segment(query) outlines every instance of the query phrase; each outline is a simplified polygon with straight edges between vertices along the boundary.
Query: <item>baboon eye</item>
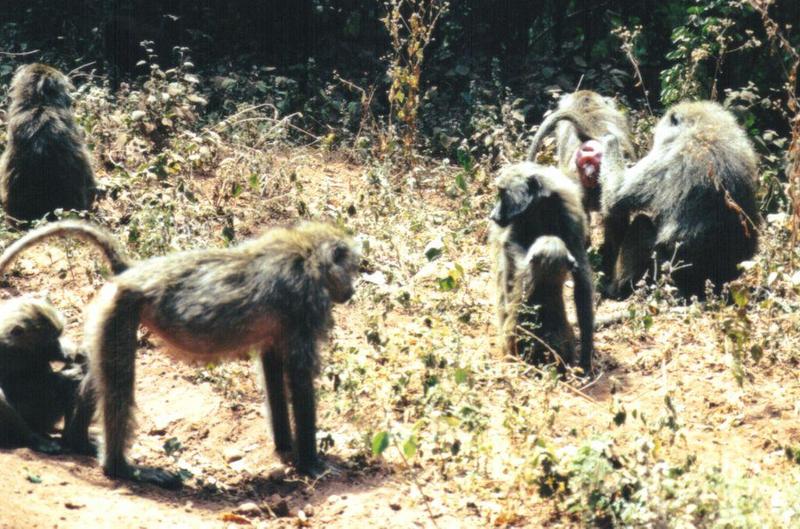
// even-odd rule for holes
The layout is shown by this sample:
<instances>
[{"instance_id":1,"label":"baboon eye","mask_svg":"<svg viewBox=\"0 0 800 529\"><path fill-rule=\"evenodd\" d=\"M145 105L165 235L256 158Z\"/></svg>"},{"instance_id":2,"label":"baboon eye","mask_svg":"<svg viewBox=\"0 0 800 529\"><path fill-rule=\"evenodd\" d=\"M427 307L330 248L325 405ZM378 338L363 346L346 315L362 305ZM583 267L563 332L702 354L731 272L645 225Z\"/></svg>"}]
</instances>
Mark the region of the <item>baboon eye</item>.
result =
<instances>
[{"instance_id":1,"label":"baboon eye","mask_svg":"<svg viewBox=\"0 0 800 529\"><path fill-rule=\"evenodd\" d=\"M672 113L670 116L670 121L671 125L676 126L678 125L680 121L678 117L675 113Z\"/></svg>"},{"instance_id":2,"label":"baboon eye","mask_svg":"<svg viewBox=\"0 0 800 529\"><path fill-rule=\"evenodd\" d=\"M16 325L11 329L11 335L14 337L19 337L23 335L24 333L24 329L22 326Z\"/></svg>"}]
</instances>

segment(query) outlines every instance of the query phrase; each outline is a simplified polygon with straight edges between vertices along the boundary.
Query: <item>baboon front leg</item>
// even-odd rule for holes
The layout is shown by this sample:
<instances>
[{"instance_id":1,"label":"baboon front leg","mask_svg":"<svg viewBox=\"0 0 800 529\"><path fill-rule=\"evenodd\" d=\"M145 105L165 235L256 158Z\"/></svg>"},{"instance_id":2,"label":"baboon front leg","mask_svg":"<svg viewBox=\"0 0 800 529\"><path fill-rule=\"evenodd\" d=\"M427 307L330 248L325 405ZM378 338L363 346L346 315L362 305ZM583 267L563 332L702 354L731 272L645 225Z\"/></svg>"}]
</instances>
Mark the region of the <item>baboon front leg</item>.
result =
<instances>
[{"instance_id":1,"label":"baboon front leg","mask_svg":"<svg viewBox=\"0 0 800 529\"><path fill-rule=\"evenodd\" d=\"M614 268L614 280L609 286L607 293L609 297L621 299L630 295L638 281L643 277L652 258L656 236L655 226L649 216L640 213L632 221L625 233Z\"/></svg>"},{"instance_id":2,"label":"baboon front leg","mask_svg":"<svg viewBox=\"0 0 800 529\"><path fill-rule=\"evenodd\" d=\"M70 451L79 454L97 456L97 445L89 438L89 428L96 410L96 392L94 382L91 375L87 375L81 382L72 415L66 418L62 437L65 445Z\"/></svg>"},{"instance_id":3,"label":"baboon front leg","mask_svg":"<svg viewBox=\"0 0 800 529\"><path fill-rule=\"evenodd\" d=\"M316 437L316 406L312 372L309 368L291 366L288 373L295 427L296 453L295 465L298 471L313 477L321 475L325 470L325 466L320 460L317 454Z\"/></svg>"},{"instance_id":4,"label":"baboon front leg","mask_svg":"<svg viewBox=\"0 0 800 529\"><path fill-rule=\"evenodd\" d=\"M33 431L24 419L11 405L7 400L2 390L0 388L0 439L7 442L16 443L30 448L35 451L50 454L56 454L62 451L61 446L55 441Z\"/></svg>"},{"instance_id":5,"label":"baboon front leg","mask_svg":"<svg viewBox=\"0 0 800 529\"><path fill-rule=\"evenodd\" d=\"M618 258L625 235L628 228L629 222L628 216L616 213L609 213L604 220L604 239L601 248L602 259L601 270L605 275L606 282L610 285L615 280L615 264Z\"/></svg>"},{"instance_id":6,"label":"baboon front leg","mask_svg":"<svg viewBox=\"0 0 800 529\"><path fill-rule=\"evenodd\" d=\"M292 452L292 440L286 396L284 363L282 357L274 351L267 350L262 353L262 367L266 383L267 399L270 408L271 422L276 451L283 456Z\"/></svg>"},{"instance_id":7,"label":"baboon front leg","mask_svg":"<svg viewBox=\"0 0 800 529\"><path fill-rule=\"evenodd\" d=\"M97 370L97 388L103 419L103 437L102 462L104 473L109 477L151 483L162 487L174 489L183 486L179 475L159 469L132 465L126 460L125 451L131 432L132 410L134 402L134 379L135 357L141 301L133 294L120 289L115 292L100 292L101 301L107 304L96 311L103 319L97 322L102 328L89 333L98 341L92 346L100 348L91 357L94 361L90 366L91 371Z\"/></svg>"}]
</instances>

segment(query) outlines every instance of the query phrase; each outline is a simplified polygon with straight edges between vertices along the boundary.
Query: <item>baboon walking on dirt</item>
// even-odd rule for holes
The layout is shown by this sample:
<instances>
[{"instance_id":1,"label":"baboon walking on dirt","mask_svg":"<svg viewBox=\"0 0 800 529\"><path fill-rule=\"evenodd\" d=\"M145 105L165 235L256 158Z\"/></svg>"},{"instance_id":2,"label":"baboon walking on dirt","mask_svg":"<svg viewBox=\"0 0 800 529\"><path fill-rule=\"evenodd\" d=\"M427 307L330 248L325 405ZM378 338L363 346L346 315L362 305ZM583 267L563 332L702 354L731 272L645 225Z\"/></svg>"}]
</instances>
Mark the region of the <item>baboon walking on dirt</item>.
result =
<instances>
[{"instance_id":1,"label":"baboon walking on dirt","mask_svg":"<svg viewBox=\"0 0 800 529\"><path fill-rule=\"evenodd\" d=\"M89 377L97 395L103 424L102 465L107 476L142 481L173 488L182 484L178 476L160 469L131 465L124 455L130 440L134 383L134 359L137 343L137 329L141 324L163 339L170 351L178 357L204 363L245 357L251 350L260 350L276 448L281 454L295 453L294 464L300 472L319 476L325 468L317 453L314 377L319 367L318 346L332 326L331 305L351 299L360 258L352 241L337 228L317 223L302 223L292 228L271 229L255 239L227 249L187 251L132 263L123 255L110 234L86 222L62 221L35 230L10 246L0 258L0 274L20 251L44 239L69 235L84 239L102 249L115 276L101 290L87 313L85 339L90 361ZM89 444L88 427L94 411L93 399L84 396L70 431L64 433L68 443L80 450ZM289 424L287 396L293 407L294 436Z\"/></svg>"}]
</instances>

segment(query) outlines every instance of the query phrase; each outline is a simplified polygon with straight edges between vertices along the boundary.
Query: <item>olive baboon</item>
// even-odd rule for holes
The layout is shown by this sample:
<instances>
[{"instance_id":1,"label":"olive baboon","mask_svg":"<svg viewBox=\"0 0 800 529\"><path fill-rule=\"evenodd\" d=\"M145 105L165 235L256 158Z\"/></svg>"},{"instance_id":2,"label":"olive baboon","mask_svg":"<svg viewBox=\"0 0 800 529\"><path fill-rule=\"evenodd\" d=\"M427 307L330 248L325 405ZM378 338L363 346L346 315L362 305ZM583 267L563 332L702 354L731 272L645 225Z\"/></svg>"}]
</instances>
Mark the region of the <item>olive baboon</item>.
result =
<instances>
[{"instance_id":1,"label":"olive baboon","mask_svg":"<svg viewBox=\"0 0 800 529\"><path fill-rule=\"evenodd\" d=\"M491 214L493 224L491 234L496 256L496 273L500 330L505 332L505 324L511 312L509 306L513 301L513 292L519 273L518 264L537 239L544 235L552 235L561 239L577 265L571 270L574 281L574 298L580 334L580 365L587 374L591 371L593 348L594 315L591 271L584 243L586 236L586 218L581 202L578 184L553 167L547 167L528 162L509 165L501 170L496 182L499 194L497 203Z\"/></svg>"},{"instance_id":2,"label":"olive baboon","mask_svg":"<svg viewBox=\"0 0 800 529\"><path fill-rule=\"evenodd\" d=\"M48 435L63 417L66 429L71 422L79 386L85 374L85 363L60 340L63 327L62 319L54 307L44 300L31 297L19 297L0 303L0 442L7 445L26 446L34 450L47 453L59 453L63 448ZM53 371L50 361L64 362L65 366L59 371Z\"/></svg>"},{"instance_id":3,"label":"olive baboon","mask_svg":"<svg viewBox=\"0 0 800 529\"><path fill-rule=\"evenodd\" d=\"M651 255L654 251L659 262L668 261L680 264L672 273L672 278L683 296L704 295L706 279L712 281L717 288L738 276L737 264L752 257L757 250L760 219L755 196L757 181L757 157L744 130L738 125L733 115L718 104L710 101L680 103L669 109L656 126L651 151L632 167L625 169L618 139L613 134L602 138L604 158L600 173L605 236L603 254L604 271L610 279L607 294L613 297L624 297L643 274Z\"/></svg>"},{"instance_id":4,"label":"olive baboon","mask_svg":"<svg viewBox=\"0 0 800 529\"><path fill-rule=\"evenodd\" d=\"M63 220L34 231L12 244L0 258L0 274L20 251L45 238L72 235L97 245L108 259L114 276L101 290L88 311L85 334L91 386L96 390L103 422L102 465L107 476L149 482L166 487L180 487L180 477L160 469L134 466L126 460L125 449L130 437L137 330L140 323L164 340L169 349L178 357L203 362L242 358L254 349L260 349L276 449L286 455L293 447L286 397L287 383L293 409L296 468L305 474L318 475L325 469L317 454L314 376L319 368L318 346L332 326L331 304L348 302L354 292L353 282L359 266L359 254L350 239L338 229L319 223L302 223L293 228L272 229L256 239L228 249L187 251L130 264L109 233L85 222ZM81 395L80 408L65 441L78 451L87 451L88 427L93 411L93 399Z\"/></svg>"},{"instance_id":5,"label":"olive baboon","mask_svg":"<svg viewBox=\"0 0 800 529\"><path fill-rule=\"evenodd\" d=\"M558 108L544 119L533 139L528 154L528 161L535 161L536 155L543 139L556 127L556 142L558 166L560 170L574 180L580 182L583 190L583 203L587 212L600 210L600 190L598 178L603 153L597 140L608 133L618 138L625 156L630 159L634 159L635 151L629 130L627 119L617 107L613 100L590 90L581 90L561 97ZM582 130L579 129L564 116L579 114L582 119Z\"/></svg>"},{"instance_id":6,"label":"olive baboon","mask_svg":"<svg viewBox=\"0 0 800 529\"><path fill-rule=\"evenodd\" d=\"M10 104L8 116L8 143L0 161L0 199L7 215L13 219L26 221L38 219L58 208L84 210L90 207L94 198L95 184L88 151L71 111L70 82L60 71L42 64L29 64L18 69L11 82L9 96Z\"/></svg>"},{"instance_id":7,"label":"olive baboon","mask_svg":"<svg viewBox=\"0 0 800 529\"><path fill-rule=\"evenodd\" d=\"M548 360L559 360L559 365L574 364L575 335L567 318L563 296L563 286L568 274L576 269L577 263L560 238L553 236L540 236L533 244L517 267L518 271L514 279L514 285L506 311L505 320L501 325L505 342L504 352L517 355L538 364ZM550 351L554 352L559 358L551 358Z\"/></svg>"}]
</instances>

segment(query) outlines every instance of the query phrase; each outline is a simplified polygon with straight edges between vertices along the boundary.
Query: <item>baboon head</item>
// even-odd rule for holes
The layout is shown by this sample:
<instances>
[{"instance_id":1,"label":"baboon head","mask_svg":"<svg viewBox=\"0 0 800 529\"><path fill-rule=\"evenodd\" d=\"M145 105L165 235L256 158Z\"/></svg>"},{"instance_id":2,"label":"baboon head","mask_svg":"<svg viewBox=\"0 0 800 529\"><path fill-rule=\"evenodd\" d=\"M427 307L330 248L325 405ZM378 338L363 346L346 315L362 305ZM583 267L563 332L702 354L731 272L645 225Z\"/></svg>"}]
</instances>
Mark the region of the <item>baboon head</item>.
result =
<instances>
[{"instance_id":1,"label":"baboon head","mask_svg":"<svg viewBox=\"0 0 800 529\"><path fill-rule=\"evenodd\" d=\"M13 372L24 372L29 369L35 369L52 360L63 360L64 356L59 339L63 330L63 321L54 307L45 300L31 297L19 297L0 304L0 374L7 374Z\"/></svg>"},{"instance_id":2,"label":"baboon head","mask_svg":"<svg viewBox=\"0 0 800 529\"><path fill-rule=\"evenodd\" d=\"M562 284L566 278L567 274L576 270L578 266L576 259L569 251L561 238L554 236L540 236L530 247L525 258L525 265L531 267L534 272L534 277L553 283Z\"/></svg>"},{"instance_id":3,"label":"baboon head","mask_svg":"<svg viewBox=\"0 0 800 529\"><path fill-rule=\"evenodd\" d=\"M713 141L723 134L728 134L740 128L730 113L717 103L709 101L679 103L671 107L659 121L654 129L653 150L667 147L678 138L688 132L698 139L709 140Z\"/></svg>"},{"instance_id":4,"label":"baboon head","mask_svg":"<svg viewBox=\"0 0 800 529\"><path fill-rule=\"evenodd\" d=\"M354 294L354 281L358 272L361 258L359 250L351 238L339 228L327 224L312 222L304 222L296 226L294 231L298 240L312 248L313 261L312 266L320 278L331 299L335 303L343 303L349 300Z\"/></svg>"},{"instance_id":5,"label":"baboon head","mask_svg":"<svg viewBox=\"0 0 800 529\"><path fill-rule=\"evenodd\" d=\"M616 104L612 98L605 97L598 93L590 90L580 90L573 93L567 94L561 97L559 101L559 108L563 109L567 108L571 108L579 112L586 113L593 113L609 109L616 109Z\"/></svg>"},{"instance_id":6,"label":"baboon head","mask_svg":"<svg viewBox=\"0 0 800 529\"><path fill-rule=\"evenodd\" d=\"M9 96L12 107L21 108L31 108L43 105L65 108L69 108L72 102L70 92L73 88L68 78L58 70L43 64L35 63L22 66L18 69L13 78L10 87Z\"/></svg>"},{"instance_id":7,"label":"baboon head","mask_svg":"<svg viewBox=\"0 0 800 529\"><path fill-rule=\"evenodd\" d=\"M333 302L338 303L345 303L354 295L354 280L358 272L360 260L360 254L351 241L343 239L322 245L323 257L322 264L325 285Z\"/></svg>"},{"instance_id":8,"label":"baboon head","mask_svg":"<svg viewBox=\"0 0 800 529\"><path fill-rule=\"evenodd\" d=\"M498 198L495 206L490 215L490 219L501 227L506 227L523 214L537 201L550 195L552 191L543 185L537 176L535 164L524 162L506 167L502 169L495 183L498 190Z\"/></svg>"}]
</instances>

